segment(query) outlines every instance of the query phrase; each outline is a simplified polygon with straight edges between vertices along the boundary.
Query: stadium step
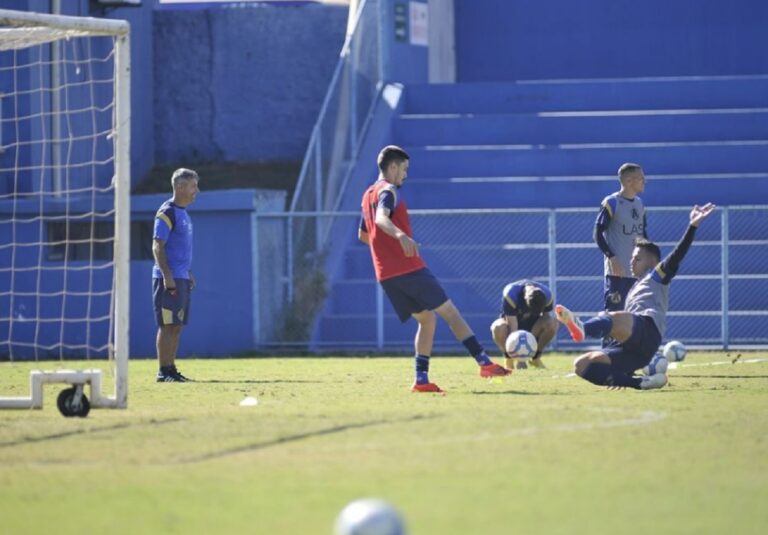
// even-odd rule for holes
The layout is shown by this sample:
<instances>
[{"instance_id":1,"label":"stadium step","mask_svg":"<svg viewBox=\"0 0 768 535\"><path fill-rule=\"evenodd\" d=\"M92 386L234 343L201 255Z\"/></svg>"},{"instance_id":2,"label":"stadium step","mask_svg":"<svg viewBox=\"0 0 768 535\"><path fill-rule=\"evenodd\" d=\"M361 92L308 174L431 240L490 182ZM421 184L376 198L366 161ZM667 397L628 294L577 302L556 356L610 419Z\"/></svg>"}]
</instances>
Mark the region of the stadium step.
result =
<instances>
[{"instance_id":1,"label":"stadium step","mask_svg":"<svg viewBox=\"0 0 768 535\"><path fill-rule=\"evenodd\" d=\"M611 194L618 189L618 180L612 176L472 177L421 179L415 176L408 185L408 191L403 193L409 204L424 209L495 208L550 208L556 198L558 208L597 207L604 196ZM720 174L707 175L694 173L689 175L649 175L648 183L642 197L647 206L686 206L712 199L723 205L736 205L751 204L758 199L768 199L768 173Z\"/></svg>"},{"instance_id":2,"label":"stadium step","mask_svg":"<svg viewBox=\"0 0 768 535\"><path fill-rule=\"evenodd\" d=\"M417 84L407 86L405 94L405 113L432 114L507 113L592 110L704 109L725 108L768 108L768 75L726 77L686 77L592 80L556 80L454 84Z\"/></svg>"},{"instance_id":3,"label":"stadium step","mask_svg":"<svg viewBox=\"0 0 768 535\"><path fill-rule=\"evenodd\" d=\"M768 140L753 140L749 141L719 141L713 142L597 144L583 143L554 146L520 145L476 146L465 145L406 148L411 156L410 176L422 178L496 176L591 175L612 174L621 162L630 161L643 162L648 174L693 173L756 173L768 171Z\"/></svg>"},{"instance_id":4,"label":"stadium step","mask_svg":"<svg viewBox=\"0 0 768 535\"><path fill-rule=\"evenodd\" d=\"M466 114L452 116L412 114L402 115L394 124L395 136L400 144L415 147L450 145L552 145L582 143L682 142L729 140L734 141L768 139L768 108L750 109L730 109L713 110L634 110L567 112L480 115Z\"/></svg>"}]
</instances>

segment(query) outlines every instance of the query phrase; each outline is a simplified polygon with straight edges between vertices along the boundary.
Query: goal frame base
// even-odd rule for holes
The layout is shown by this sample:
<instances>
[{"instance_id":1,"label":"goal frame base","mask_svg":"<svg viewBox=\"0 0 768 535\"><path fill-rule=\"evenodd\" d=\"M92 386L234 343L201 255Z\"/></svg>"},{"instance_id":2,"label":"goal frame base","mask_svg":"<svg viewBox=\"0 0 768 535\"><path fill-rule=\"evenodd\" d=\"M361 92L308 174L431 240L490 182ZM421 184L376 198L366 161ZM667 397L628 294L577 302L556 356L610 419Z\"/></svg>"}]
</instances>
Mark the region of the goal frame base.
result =
<instances>
[{"instance_id":1,"label":"goal frame base","mask_svg":"<svg viewBox=\"0 0 768 535\"><path fill-rule=\"evenodd\" d=\"M49 384L90 385L90 403L92 408L126 408L127 404L124 398L121 403L116 397L102 395L102 369L88 369L84 370L34 370L30 372L30 396L24 397L0 397L0 409L43 409L43 386Z\"/></svg>"}]
</instances>

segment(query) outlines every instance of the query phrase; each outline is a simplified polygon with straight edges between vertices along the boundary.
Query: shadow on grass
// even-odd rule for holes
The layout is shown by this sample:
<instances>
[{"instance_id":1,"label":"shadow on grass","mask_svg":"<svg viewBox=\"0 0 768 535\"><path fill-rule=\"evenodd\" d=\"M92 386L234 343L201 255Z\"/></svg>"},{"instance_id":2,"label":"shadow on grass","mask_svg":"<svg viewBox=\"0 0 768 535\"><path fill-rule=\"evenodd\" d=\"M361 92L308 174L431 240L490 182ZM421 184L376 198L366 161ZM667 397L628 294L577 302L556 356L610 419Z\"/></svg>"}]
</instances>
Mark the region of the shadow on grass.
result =
<instances>
[{"instance_id":1,"label":"shadow on grass","mask_svg":"<svg viewBox=\"0 0 768 535\"><path fill-rule=\"evenodd\" d=\"M302 383L311 384L319 384L323 381L307 380L288 380L284 379L266 380L225 380L211 379L209 380L198 380L188 381L191 383L218 384L298 384Z\"/></svg>"},{"instance_id":2,"label":"shadow on grass","mask_svg":"<svg viewBox=\"0 0 768 535\"><path fill-rule=\"evenodd\" d=\"M153 426L179 422L182 418L171 418L162 420L151 420L143 422L131 423L122 423L96 428L72 430L34 437L24 437L12 441L4 442L0 442L0 448L11 447L19 445L26 445L34 443L50 441L81 435L86 435L126 429L142 426L149 425Z\"/></svg>"},{"instance_id":3,"label":"shadow on grass","mask_svg":"<svg viewBox=\"0 0 768 535\"><path fill-rule=\"evenodd\" d=\"M222 450L208 453L179 461L180 464L189 464L222 458L241 453L256 451L274 446L296 442L316 437L335 434L350 430L360 429L389 424L411 422L435 418L438 416L432 415L416 415L408 418L389 420L386 419L335 426L277 438L270 440Z\"/></svg>"},{"instance_id":4,"label":"shadow on grass","mask_svg":"<svg viewBox=\"0 0 768 535\"><path fill-rule=\"evenodd\" d=\"M554 395L572 395L572 393L546 392L532 392L528 391L506 390L501 391L472 391L471 394L476 395L510 395L533 396L538 396L545 395L549 396Z\"/></svg>"}]
</instances>

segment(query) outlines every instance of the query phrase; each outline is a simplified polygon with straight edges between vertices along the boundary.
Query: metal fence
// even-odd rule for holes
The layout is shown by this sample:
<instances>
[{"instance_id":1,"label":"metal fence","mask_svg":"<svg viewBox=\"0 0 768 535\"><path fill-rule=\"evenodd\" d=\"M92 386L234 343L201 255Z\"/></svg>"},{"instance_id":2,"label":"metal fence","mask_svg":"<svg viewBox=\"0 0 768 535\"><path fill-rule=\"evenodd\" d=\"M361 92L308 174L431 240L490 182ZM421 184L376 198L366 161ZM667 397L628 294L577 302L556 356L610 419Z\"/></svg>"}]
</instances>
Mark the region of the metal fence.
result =
<instances>
[{"instance_id":1,"label":"metal fence","mask_svg":"<svg viewBox=\"0 0 768 535\"><path fill-rule=\"evenodd\" d=\"M592 315L601 310L603 301L602 254L591 240L596 208L583 209L527 210L411 210L412 225L423 256L483 343L490 344L489 325L499 314L502 287L517 279L532 278L550 285L557 300L582 315ZM273 235L276 220L281 221L287 239L263 257L273 263L275 256L289 258L282 281L265 281L283 305L274 311L276 328L261 331L262 346L319 350L411 351L415 325L400 323L375 281L368 248L355 239L360 215L355 212L302 212L286 214L258 214L257 234L263 226ZM667 337L694 346L727 347L768 345L764 322L768 313L768 206L721 207L703 224L671 287ZM685 231L690 208L649 208L648 235L668 254ZM295 236L308 225L326 227L328 238L319 245L313 239L296 248ZM435 343L436 350L459 350L448 328L440 322ZM562 348L573 347L563 329L555 343Z\"/></svg>"}]
</instances>

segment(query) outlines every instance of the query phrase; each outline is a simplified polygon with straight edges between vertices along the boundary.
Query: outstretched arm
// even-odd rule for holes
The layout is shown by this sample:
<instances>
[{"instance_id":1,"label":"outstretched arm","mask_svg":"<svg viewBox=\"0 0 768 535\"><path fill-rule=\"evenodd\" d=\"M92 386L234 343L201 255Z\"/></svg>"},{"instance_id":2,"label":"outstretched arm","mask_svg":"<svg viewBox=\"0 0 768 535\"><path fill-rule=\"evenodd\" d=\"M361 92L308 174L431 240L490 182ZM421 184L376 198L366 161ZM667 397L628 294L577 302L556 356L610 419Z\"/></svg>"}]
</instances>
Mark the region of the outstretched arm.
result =
<instances>
[{"instance_id":1,"label":"outstretched arm","mask_svg":"<svg viewBox=\"0 0 768 535\"><path fill-rule=\"evenodd\" d=\"M668 255L660 265L662 282L669 283L676 274L679 268L680 263L687 253L694 238L695 232L701 222L709 216L715 210L715 204L709 203L701 207L695 204L689 216L689 225L684 235L673 251Z\"/></svg>"}]
</instances>

